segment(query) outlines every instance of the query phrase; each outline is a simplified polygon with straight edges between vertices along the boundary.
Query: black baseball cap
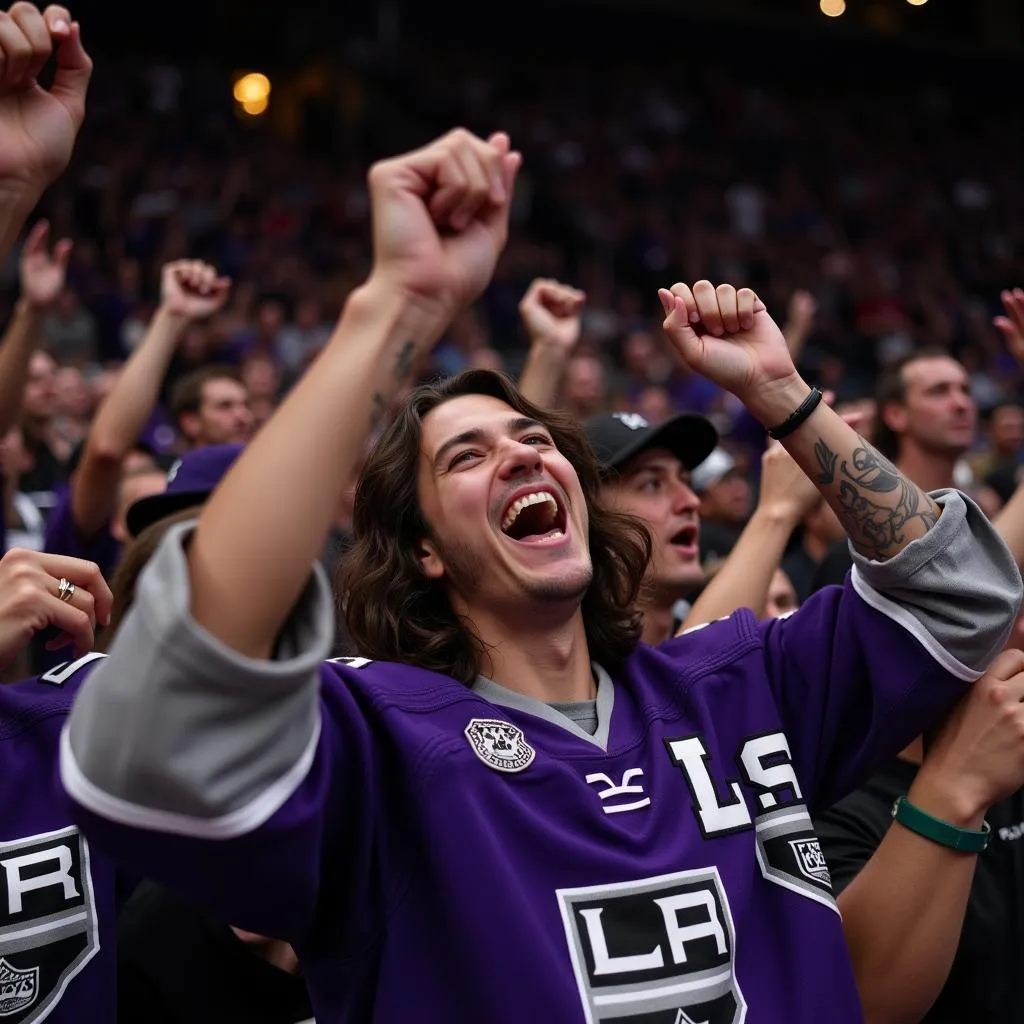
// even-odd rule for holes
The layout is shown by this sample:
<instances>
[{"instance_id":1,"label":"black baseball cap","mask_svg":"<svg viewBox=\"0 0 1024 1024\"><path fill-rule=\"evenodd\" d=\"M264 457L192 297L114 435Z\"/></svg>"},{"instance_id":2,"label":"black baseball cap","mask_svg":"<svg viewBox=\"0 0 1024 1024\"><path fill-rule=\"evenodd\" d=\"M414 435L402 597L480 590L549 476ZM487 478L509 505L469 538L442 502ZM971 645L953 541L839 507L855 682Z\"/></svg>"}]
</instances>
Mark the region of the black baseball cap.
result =
<instances>
[{"instance_id":1,"label":"black baseball cap","mask_svg":"<svg viewBox=\"0 0 1024 1024\"><path fill-rule=\"evenodd\" d=\"M628 460L643 451L653 448L664 448L671 452L690 470L700 464L714 449L718 440L718 432L710 420L697 414L683 413L654 426L641 415L633 413L607 413L590 417L583 424L584 430L597 457L602 473L606 475L621 468Z\"/></svg>"},{"instance_id":2,"label":"black baseball cap","mask_svg":"<svg viewBox=\"0 0 1024 1024\"><path fill-rule=\"evenodd\" d=\"M245 447L235 444L205 446L186 453L173 464L168 474L167 486L164 492L141 498L132 504L126 512L126 524L131 537L137 537L140 532L160 519L206 501Z\"/></svg>"}]
</instances>

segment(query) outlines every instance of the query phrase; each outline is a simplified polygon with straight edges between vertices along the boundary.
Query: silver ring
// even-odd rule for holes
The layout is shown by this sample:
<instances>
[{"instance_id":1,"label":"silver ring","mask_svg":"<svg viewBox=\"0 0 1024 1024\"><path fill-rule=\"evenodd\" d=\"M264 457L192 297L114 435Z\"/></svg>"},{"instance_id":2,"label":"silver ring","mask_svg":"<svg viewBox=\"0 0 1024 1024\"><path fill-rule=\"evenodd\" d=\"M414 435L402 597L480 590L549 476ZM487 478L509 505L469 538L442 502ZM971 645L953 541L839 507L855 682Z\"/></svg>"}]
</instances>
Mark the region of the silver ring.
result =
<instances>
[{"instance_id":1,"label":"silver ring","mask_svg":"<svg viewBox=\"0 0 1024 1024\"><path fill-rule=\"evenodd\" d=\"M75 585L63 577L59 580L57 597L63 602L69 602L73 597L77 589Z\"/></svg>"}]
</instances>

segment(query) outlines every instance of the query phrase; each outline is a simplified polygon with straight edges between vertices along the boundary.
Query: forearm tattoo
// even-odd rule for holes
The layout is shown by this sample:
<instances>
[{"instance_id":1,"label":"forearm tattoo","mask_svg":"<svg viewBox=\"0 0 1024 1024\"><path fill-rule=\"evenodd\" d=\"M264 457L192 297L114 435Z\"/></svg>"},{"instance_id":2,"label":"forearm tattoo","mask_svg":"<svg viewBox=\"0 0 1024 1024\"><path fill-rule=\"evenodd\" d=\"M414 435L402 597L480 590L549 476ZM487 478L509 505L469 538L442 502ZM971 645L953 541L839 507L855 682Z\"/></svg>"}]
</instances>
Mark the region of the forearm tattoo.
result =
<instances>
[{"instance_id":1,"label":"forearm tattoo","mask_svg":"<svg viewBox=\"0 0 1024 1024\"><path fill-rule=\"evenodd\" d=\"M409 340L403 344L396 356L393 375L394 385L399 388L407 379L412 369L416 353L416 342ZM388 414L390 404L385 396L379 392L375 392L372 399L371 420L371 430L375 430L382 425Z\"/></svg>"},{"instance_id":2,"label":"forearm tattoo","mask_svg":"<svg viewBox=\"0 0 1024 1024\"><path fill-rule=\"evenodd\" d=\"M866 556L876 560L883 560L893 556L915 537L907 537L907 526L915 525L915 535L926 532L937 522L938 509L933 500L865 441L853 451L851 460L842 459L820 438L814 449L819 468L818 481L823 486L838 486L839 518L856 548Z\"/></svg>"}]
</instances>

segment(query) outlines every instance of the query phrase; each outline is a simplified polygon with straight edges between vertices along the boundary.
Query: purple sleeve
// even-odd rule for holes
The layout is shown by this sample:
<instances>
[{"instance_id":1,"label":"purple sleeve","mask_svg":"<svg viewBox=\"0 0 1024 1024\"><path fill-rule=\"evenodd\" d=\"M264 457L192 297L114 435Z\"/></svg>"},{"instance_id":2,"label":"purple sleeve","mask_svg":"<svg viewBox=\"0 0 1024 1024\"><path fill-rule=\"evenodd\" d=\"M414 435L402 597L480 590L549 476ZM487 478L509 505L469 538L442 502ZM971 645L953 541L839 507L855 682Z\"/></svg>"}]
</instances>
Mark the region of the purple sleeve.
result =
<instances>
[{"instance_id":1,"label":"purple sleeve","mask_svg":"<svg viewBox=\"0 0 1024 1024\"><path fill-rule=\"evenodd\" d=\"M113 800L82 799L79 785L69 787L77 803L76 819L90 841L138 874L168 886L235 926L297 944L312 929L325 882L338 890L331 897L332 907L347 908L356 929L368 914L374 808L371 765L373 755L365 725L350 696L333 679L333 700L321 702L321 725L308 768L294 784L287 779L278 780L247 805L219 820L189 818ZM332 921L332 928L346 923Z\"/></svg>"},{"instance_id":2,"label":"purple sleeve","mask_svg":"<svg viewBox=\"0 0 1024 1024\"><path fill-rule=\"evenodd\" d=\"M871 771L937 722L1005 646L1022 601L1021 573L1002 539L975 503L955 490L932 493L942 512L934 526L887 561L875 562L852 550L854 565L843 586L821 589L793 616L761 625L767 677L787 725L794 756L812 807L824 808L862 783Z\"/></svg>"},{"instance_id":3,"label":"purple sleeve","mask_svg":"<svg viewBox=\"0 0 1024 1024\"><path fill-rule=\"evenodd\" d=\"M963 693L968 681L943 667L905 626L872 608L848 585L819 590L793 616L761 623L767 678L784 721L794 763L810 809L826 808L862 783L874 769L935 723Z\"/></svg>"}]
</instances>

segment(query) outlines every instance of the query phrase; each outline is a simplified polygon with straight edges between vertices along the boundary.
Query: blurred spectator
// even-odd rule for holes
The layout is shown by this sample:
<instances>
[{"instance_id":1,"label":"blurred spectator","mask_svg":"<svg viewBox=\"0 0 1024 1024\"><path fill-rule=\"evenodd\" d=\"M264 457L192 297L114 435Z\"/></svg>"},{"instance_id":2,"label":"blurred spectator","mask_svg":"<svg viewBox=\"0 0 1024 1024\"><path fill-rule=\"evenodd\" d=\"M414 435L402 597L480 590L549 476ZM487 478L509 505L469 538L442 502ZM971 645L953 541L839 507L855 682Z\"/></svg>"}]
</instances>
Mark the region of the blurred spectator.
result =
<instances>
[{"instance_id":1,"label":"blurred spectator","mask_svg":"<svg viewBox=\"0 0 1024 1024\"><path fill-rule=\"evenodd\" d=\"M753 507L753 492L745 471L733 455L724 448L719 447L691 473L691 485L700 498L701 533L700 537L701 559L706 569L710 568L729 554L742 532Z\"/></svg>"},{"instance_id":2,"label":"blurred spectator","mask_svg":"<svg viewBox=\"0 0 1024 1024\"><path fill-rule=\"evenodd\" d=\"M44 541L45 519L33 500L19 488L19 482L29 461L23 441L23 434L21 426L15 426L0 441L0 478L3 484L3 493L0 497L4 504L2 520L6 527L5 545L8 549L18 547L39 551L43 551Z\"/></svg>"},{"instance_id":3,"label":"blurred spectator","mask_svg":"<svg viewBox=\"0 0 1024 1024\"><path fill-rule=\"evenodd\" d=\"M64 476L64 465L71 449L58 433L56 427L57 403L56 376L57 366L52 357L45 352L36 351L29 361L28 376L23 395L22 418L22 433L25 455L24 466L18 488L29 495L45 516L53 506L55 489Z\"/></svg>"},{"instance_id":4,"label":"blurred spectator","mask_svg":"<svg viewBox=\"0 0 1024 1024\"><path fill-rule=\"evenodd\" d=\"M985 411L983 419L987 441L987 448L968 459L975 480L980 481L1001 470L1009 470L1012 474L1021 463L1024 452L1024 408L1015 402L1002 402Z\"/></svg>"},{"instance_id":5,"label":"blurred spectator","mask_svg":"<svg viewBox=\"0 0 1024 1024\"><path fill-rule=\"evenodd\" d=\"M72 448L85 439L94 409L94 395L84 373L76 366L65 365L59 368L55 376L56 408L54 430L68 448Z\"/></svg>"},{"instance_id":6,"label":"blurred spectator","mask_svg":"<svg viewBox=\"0 0 1024 1024\"><path fill-rule=\"evenodd\" d=\"M60 294L52 311L44 323L45 348L60 363L84 368L98 360L97 333L95 318L89 310L83 307L76 291L68 286Z\"/></svg>"},{"instance_id":7,"label":"blurred spectator","mask_svg":"<svg viewBox=\"0 0 1024 1024\"><path fill-rule=\"evenodd\" d=\"M331 333L332 325L321 314L320 304L314 298L305 298L297 303L294 319L290 324L286 324L278 333L276 355L285 373L292 379L299 374L322 347Z\"/></svg>"},{"instance_id":8,"label":"blurred spectator","mask_svg":"<svg viewBox=\"0 0 1024 1024\"><path fill-rule=\"evenodd\" d=\"M253 427L253 416L249 406L249 397L239 371L228 365L209 365L179 380L175 387L170 400L170 415L189 449L214 444L240 444L249 440Z\"/></svg>"},{"instance_id":9,"label":"blurred spectator","mask_svg":"<svg viewBox=\"0 0 1024 1024\"><path fill-rule=\"evenodd\" d=\"M565 373L563 406L580 420L607 410L609 400L607 379L604 367L597 357L584 354L576 354L567 363Z\"/></svg>"},{"instance_id":10,"label":"blurred spectator","mask_svg":"<svg viewBox=\"0 0 1024 1024\"><path fill-rule=\"evenodd\" d=\"M764 615L764 619L775 618L789 614L797 609L801 603L792 582L784 569L780 568L774 572L768 591Z\"/></svg>"}]
</instances>

